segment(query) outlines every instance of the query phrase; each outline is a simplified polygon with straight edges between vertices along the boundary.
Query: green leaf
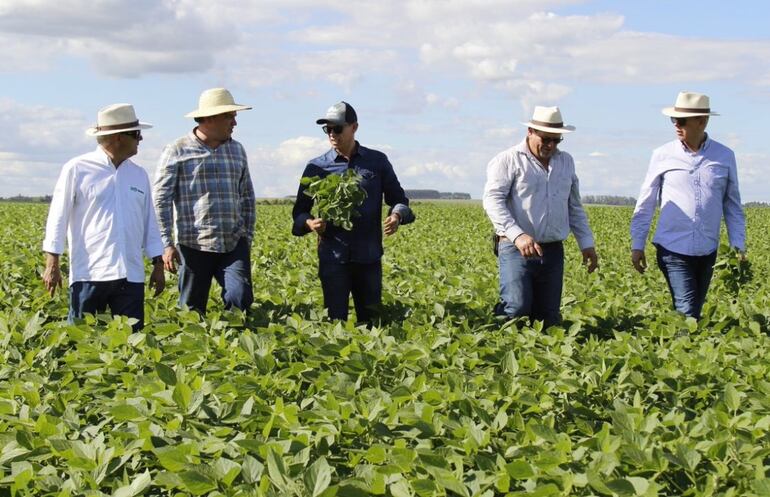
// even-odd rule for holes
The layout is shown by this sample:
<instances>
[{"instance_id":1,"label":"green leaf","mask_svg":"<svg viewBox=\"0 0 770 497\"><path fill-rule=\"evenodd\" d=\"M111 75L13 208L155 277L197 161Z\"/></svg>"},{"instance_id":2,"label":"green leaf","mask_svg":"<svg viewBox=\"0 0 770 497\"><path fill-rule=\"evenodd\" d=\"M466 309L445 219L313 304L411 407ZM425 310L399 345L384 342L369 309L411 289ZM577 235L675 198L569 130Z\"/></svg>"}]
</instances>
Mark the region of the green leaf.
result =
<instances>
[{"instance_id":1,"label":"green leaf","mask_svg":"<svg viewBox=\"0 0 770 497\"><path fill-rule=\"evenodd\" d=\"M151 484L152 480L149 470L147 470L143 473L140 473L130 484L119 488L113 493L112 497L134 497L140 494Z\"/></svg>"},{"instance_id":2,"label":"green leaf","mask_svg":"<svg viewBox=\"0 0 770 497\"><path fill-rule=\"evenodd\" d=\"M741 395L735 388L733 384L729 383L725 386L724 395L724 399L725 403L729 410L735 412L740 406L741 399Z\"/></svg>"},{"instance_id":3,"label":"green leaf","mask_svg":"<svg viewBox=\"0 0 770 497\"><path fill-rule=\"evenodd\" d=\"M534 476L535 472L530 464L523 460L516 460L506 465L506 470L509 476L514 479L519 480L523 480L528 479Z\"/></svg>"},{"instance_id":4,"label":"green leaf","mask_svg":"<svg viewBox=\"0 0 770 497\"><path fill-rule=\"evenodd\" d=\"M175 371L170 367L166 365L159 362L156 362L154 367L157 374L163 383L169 386L175 386L177 383L177 376Z\"/></svg>"},{"instance_id":5,"label":"green leaf","mask_svg":"<svg viewBox=\"0 0 770 497\"><path fill-rule=\"evenodd\" d=\"M217 486L215 481L208 476L196 470L189 470L180 473L179 476L187 490L194 495L202 495L211 491L216 490Z\"/></svg>"},{"instance_id":6,"label":"green leaf","mask_svg":"<svg viewBox=\"0 0 770 497\"><path fill-rule=\"evenodd\" d=\"M307 489L311 492L311 496L315 497L321 494L329 485L331 481L331 468L324 457L320 457L304 472L304 481Z\"/></svg>"},{"instance_id":7,"label":"green leaf","mask_svg":"<svg viewBox=\"0 0 770 497\"><path fill-rule=\"evenodd\" d=\"M191 388L187 385L183 383L177 383L174 389L172 397L175 402L182 410L186 412L189 408L192 397L192 392Z\"/></svg>"}]
</instances>

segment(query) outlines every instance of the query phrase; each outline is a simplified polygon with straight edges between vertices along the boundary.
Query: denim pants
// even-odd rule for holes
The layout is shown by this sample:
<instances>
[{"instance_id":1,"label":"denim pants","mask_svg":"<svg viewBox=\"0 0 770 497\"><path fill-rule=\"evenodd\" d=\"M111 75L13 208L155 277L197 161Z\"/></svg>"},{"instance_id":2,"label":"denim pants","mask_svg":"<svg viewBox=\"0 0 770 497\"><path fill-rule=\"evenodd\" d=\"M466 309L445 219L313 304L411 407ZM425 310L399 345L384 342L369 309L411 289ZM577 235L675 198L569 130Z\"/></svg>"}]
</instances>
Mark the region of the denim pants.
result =
<instances>
[{"instance_id":1,"label":"denim pants","mask_svg":"<svg viewBox=\"0 0 770 497\"><path fill-rule=\"evenodd\" d=\"M206 313L209 292L213 277L221 287L221 294L226 310L235 307L242 310L247 310L253 302L253 296L249 245L246 238L241 238L234 249L229 252L221 253L200 251L183 245L178 246L182 262L179 272L179 288L180 296L179 303L197 311L202 314Z\"/></svg>"},{"instance_id":2,"label":"denim pants","mask_svg":"<svg viewBox=\"0 0 770 497\"><path fill-rule=\"evenodd\" d=\"M717 252L702 256L689 256L672 252L659 244L655 244L657 251L657 262L667 281L675 309L689 317L699 318L703 306L713 273L713 267L716 260Z\"/></svg>"},{"instance_id":3,"label":"denim pants","mask_svg":"<svg viewBox=\"0 0 770 497\"><path fill-rule=\"evenodd\" d=\"M319 277L321 281L324 300L324 307L328 309L328 314L331 319L347 320L349 298L352 292L355 307L357 321L371 323L378 317L382 296L382 266L381 261L366 264L356 263L337 263L320 261L319 266Z\"/></svg>"},{"instance_id":4,"label":"denim pants","mask_svg":"<svg viewBox=\"0 0 770 497\"><path fill-rule=\"evenodd\" d=\"M137 331L144 327L144 283L129 282L124 278L119 280L105 281L78 281L71 284L69 288L69 309L68 322L73 323L76 318L82 318L84 313L96 314L105 312L108 307L113 315L123 315L138 319L137 323L133 325L133 330Z\"/></svg>"},{"instance_id":5,"label":"denim pants","mask_svg":"<svg viewBox=\"0 0 770 497\"><path fill-rule=\"evenodd\" d=\"M496 306L494 314L512 317L528 316L533 320L542 320L546 327L561 322L560 305L563 281L564 259L563 246L561 242L539 244L544 252L542 257L525 258L510 240L500 239L498 247L499 274L501 303Z\"/></svg>"}]
</instances>

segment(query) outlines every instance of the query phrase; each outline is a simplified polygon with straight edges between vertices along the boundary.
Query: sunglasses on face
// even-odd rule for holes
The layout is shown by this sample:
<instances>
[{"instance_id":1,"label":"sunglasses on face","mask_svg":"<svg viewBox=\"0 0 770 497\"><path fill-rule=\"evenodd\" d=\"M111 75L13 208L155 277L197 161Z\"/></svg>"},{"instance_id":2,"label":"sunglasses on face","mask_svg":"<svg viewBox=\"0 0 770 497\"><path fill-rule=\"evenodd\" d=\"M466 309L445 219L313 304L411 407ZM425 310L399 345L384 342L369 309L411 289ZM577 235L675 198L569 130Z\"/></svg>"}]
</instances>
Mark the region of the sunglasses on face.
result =
<instances>
[{"instance_id":1,"label":"sunglasses on face","mask_svg":"<svg viewBox=\"0 0 770 497\"><path fill-rule=\"evenodd\" d=\"M678 117L670 117L671 122L675 125L679 127L683 127L686 125L687 119L688 118Z\"/></svg>"},{"instance_id":2,"label":"sunglasses on face","mask_svg":"<svg viewBox=\"0 0 770 497\"><path fill-rule=\"evenodd\" d=\"M136 140L141 140L142 136L140 130L136 130L132 131L128 131L120 133L124 135L131 137Z\"/></svg>"},{"instance_id":3,"label":"sunglasses on face","mask_svg":"<svg viewBox=\"0 0 770 497\"><path fill-rule=\"evenodd\" d=\"M325 125L322 127L322 131L327 135L334 133L335 134L340 134L343 132L345 125Z\"/></svg>"},{"instance_id":4,"label":"sunglasses on face","mask_svg":"<svg viewBox=\"0 0 770 497\"><path fill-rule=\"evenodd\" d=\"M540 139L541 140L543 145L548 145L552 144L557 145L563 140L563 136L553 137L545 137L541 135L537 134L537 135Z\"/></svg>"}]
</instances>

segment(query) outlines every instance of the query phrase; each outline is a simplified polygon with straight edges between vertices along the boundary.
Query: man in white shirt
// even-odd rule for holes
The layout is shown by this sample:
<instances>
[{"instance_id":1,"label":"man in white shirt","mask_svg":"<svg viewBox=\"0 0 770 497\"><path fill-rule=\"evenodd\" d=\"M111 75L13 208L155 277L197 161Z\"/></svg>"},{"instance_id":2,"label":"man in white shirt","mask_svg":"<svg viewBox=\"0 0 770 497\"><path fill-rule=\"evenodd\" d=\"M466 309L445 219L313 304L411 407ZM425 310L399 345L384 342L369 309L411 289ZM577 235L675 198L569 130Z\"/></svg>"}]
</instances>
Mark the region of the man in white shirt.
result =
<instances>
[{"instance_id":1,"label":"man in white shirt","mask_svg":"<svg viewBox=\"0 0 770 497\"><path fill-rule=\"evenodd\" d=\"M149 284L157 296L165 287L162 256L163 248L153 206L150 183L146 172L129 159L137 153L142 130L152 126L138 120L132 106L128 104L113 104L99 111L96 126L88 129L86 134L96 137L98 145L96 150L74 158L64 165L56 185L49 211L43 249L46 254L46 266L43 276L45 287L52 297L62 282L59 259L64 250L66 238L69 254L69 322L88 313L104 312L109 307L113 315L123 315L137 319L133 330L142 329L144 322L144 254L154 262Z\"/></svg>"},{"instance_id":2,"label":"man in white shirt","mask_svg":"<svg viewBox=\"0 0 770 497\"><path fill-rule=\"evenodd\" d=\"M710 116L719 114L711 111L709 97L700 93L680 92L673 107L663 108L662 113L670 118L676 130L677 139L658 148L653 153L631 222L632 251L631 258L634 268L642 274L646 269L645 244L656 206L660 204L660 214L653 242L657 250L657 262L667 281L675 309L687 316L699 318L708 290L719 245L721 220L724 215L730 244L741 252L745 251L745 219L741 204L734 151L712 139L705 132Z\"/></svg>"},{"instance_id":3,"label":"man in white shirt","mask_svg":"<svg viewBox=\"0 0 770 497\"><path fill-rule=\"evenodd\" d=\"M497 155L487 166L487 178L483 199L484 208L494 227L498 252L501 302L495 307L495 314L510 317L528 316L534 320L543 320L546 327L561 322L560 305L563 280L564 257L562 243L572 231L582 252L583 260L589 272L593 272L598 265L593 236L581 203L578 182L572 157L557 148L564 134L574 131L575 127L564 125L559 107L543 107L537 106L529 123L521 123L528 127L527 137L519 144Z\"/></svg>"}]
</instances>

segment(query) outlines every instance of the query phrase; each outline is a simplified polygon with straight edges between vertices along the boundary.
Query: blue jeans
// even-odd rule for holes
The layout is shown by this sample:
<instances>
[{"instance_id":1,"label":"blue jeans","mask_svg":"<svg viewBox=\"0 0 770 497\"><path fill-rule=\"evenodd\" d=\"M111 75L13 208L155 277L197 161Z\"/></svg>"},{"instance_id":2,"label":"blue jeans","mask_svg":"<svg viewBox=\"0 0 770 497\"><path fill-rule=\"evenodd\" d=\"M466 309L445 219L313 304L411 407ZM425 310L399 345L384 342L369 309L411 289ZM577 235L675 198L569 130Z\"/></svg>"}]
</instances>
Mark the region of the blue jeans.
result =
<instances>
[{"instance_id":1,"label":"blue jeans","mask_svg":"<svg viewBox=\"0 0 770 497\"><path fill-rule=\"evenodd\" d=\"M125 278L111 281L80 281L72 283L69 288L69 309L68 322L73 323L76 318L82 318L84 313L104 313L109 306L112 315L123 315L138 319L137 323L133 325L133 330L137 331L144 327L144 283L138 283L128 282Z\"/></svg>"},{"instance_id":2,"label":"blue jeans","mask_svg":"<svg viewBox=\"0 0 770 497\"><path fill-rule=\"evenodd\" d=\"M716 260L717 252L702 256L691 256L679 254L668 250L659 244L655 244L657 251L657 262L667 281L675 309L685 315L699 319L700 315L712 277L714 264Z\"/></svg>"},{"instance_id":3,"label":"blue jeans","mask_svg":"<svg viewBox=\"0 0 770 497\"><path fill-rule=\"evenodd\" d=\"M354 263L339 264L338 263L319 261L319 276L321 281L324 300L324 307L328 309L328 314L331 319L347 320L349 298L352 292L358 322L372 323L378 316L382 295L382 268L381 261L366 264Z\"/></svg>"},{"instance_id":4,"label":"blue jeans","mask_svg":"<svg viewBox=\"0 0 770 497\"><path fill-rule=\"evenodd\" d=\"M564 255L562 242L557 242L540 244L543 250L543 258L524 258L513 243L506 239L501 239L498 246L499 274L501 303L496 306L495 314L511 317L529 316L532 320L543 320L545 327L561 322L560 303L563 283Z\"/></svg>"},{"instance_id":5,"label":"blue jeans","mask_svg":"<svg viewBox=\"0 0 770 497\"><path fill-rule=\"evenodd\" d=\"M206 313L208 298L213 277L222 288L221 294L226 310L235 307L242 310L247 310L253 302L253 297L249 245L246 238L241 238L234 249L229 252L221 253L200 251L182 245L178 245L182 263L179 270L179 288L180 296L179 303L197 311L202 314Z\"/></svg>"}]
</instances>

